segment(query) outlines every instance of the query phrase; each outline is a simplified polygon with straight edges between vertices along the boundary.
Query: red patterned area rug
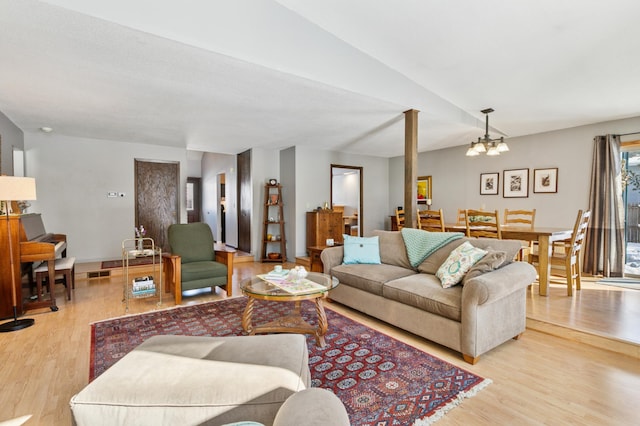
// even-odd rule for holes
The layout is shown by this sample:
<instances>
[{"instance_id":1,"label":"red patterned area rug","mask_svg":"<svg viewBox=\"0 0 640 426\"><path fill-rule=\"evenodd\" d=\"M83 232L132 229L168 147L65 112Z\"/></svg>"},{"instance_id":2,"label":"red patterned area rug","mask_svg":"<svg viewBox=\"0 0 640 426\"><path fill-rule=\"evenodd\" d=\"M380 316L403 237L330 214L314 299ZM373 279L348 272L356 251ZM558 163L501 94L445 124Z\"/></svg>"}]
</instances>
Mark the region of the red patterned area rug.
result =
<instances>
[{"instance_id":1,"label":"red patterned area rug","mask_svg":"<svg viewBox=\"0 0 640 426\"><path fill-rule=\"evenodd\" d=\"M352 425L427 425L438 419L464 399L472 396L491 382L335 312L327 308L329 327L324 348L317 347L313 336L308 336L309 360L313 386L331 390L344 402ZM214 336L243 335L241 317L247 298L240 297L197 305L167 309L144 314L121 317L92 324L90 380L94 379L135 347L151 336L160 334ZM266 321L288 313L290 303L255 301L253 318ZM314 306L311 302L303 302L302 309L303 317L311 323L315 323L316 317Z\"/></svg>"}]
</instances>

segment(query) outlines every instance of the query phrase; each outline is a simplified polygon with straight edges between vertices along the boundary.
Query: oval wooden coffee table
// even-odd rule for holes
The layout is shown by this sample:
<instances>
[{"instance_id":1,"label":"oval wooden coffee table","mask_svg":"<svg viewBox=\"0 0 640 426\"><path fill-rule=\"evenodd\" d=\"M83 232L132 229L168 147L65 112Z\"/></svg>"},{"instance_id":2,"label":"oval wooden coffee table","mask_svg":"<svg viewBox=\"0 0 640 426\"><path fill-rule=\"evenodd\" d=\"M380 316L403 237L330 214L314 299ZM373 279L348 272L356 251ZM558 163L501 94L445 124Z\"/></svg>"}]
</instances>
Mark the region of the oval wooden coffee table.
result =
<instances>
[{"instance_id":1,"label":"oval wooden coffee table","mask_svg":"<svg viewBox=\"0 0 640 426\"><path fill-rule=\"evenodd\" d=\"M324 337L327 331L328 323L323 305L323 301L327 296L330 290L336 287L339 283L338 279L322 273L310 272L306 278L319 286L301 293L291 293L257 276L244 280L240 285L241 292L249 298L242 319L242 325L244 330L252 335L259 333L276 333L280 332L310 334L315 335L317 346L325 347ZM254 304L257 299L282 302L294 302L294 307L290 314L276 319L267 323L254 326L252 322ZM318 321L317 328L310 324L301 316L300 305L302 300L314 300Z\"/></svg>"}]
</instances>

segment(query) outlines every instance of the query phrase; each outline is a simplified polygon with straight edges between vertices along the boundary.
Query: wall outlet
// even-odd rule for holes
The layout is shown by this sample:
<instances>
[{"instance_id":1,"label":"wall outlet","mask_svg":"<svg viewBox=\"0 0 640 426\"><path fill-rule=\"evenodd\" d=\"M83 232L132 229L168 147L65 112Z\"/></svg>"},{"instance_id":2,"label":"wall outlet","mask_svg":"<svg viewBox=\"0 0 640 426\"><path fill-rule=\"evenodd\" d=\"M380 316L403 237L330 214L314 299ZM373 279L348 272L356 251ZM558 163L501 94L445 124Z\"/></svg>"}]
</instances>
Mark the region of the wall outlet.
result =
<instances>
[{"instance_id":1,"label":"wall outlet","mask_svg":"<svg viewBox=\"0 0 640 426\"><path fill-rule=\"evenodd\" d=\"M117 193L115 192L108 192L107 195L107 197L112 198L117 197Z\"/></svg>"}]
</instances>

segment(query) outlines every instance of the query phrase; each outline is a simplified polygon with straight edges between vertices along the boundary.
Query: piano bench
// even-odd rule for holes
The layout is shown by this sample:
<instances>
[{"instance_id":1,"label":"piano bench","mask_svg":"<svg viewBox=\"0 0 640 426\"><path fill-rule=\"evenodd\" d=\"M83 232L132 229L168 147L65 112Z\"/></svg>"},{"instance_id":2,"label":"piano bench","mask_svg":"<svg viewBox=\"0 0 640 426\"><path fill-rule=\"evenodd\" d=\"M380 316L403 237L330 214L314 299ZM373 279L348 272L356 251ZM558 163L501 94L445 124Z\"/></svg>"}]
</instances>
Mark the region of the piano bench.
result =
<instances>
[{"instance_id":1,"label":"piano bench","mask_svg":"<svg viewBox=\"0 0 640 426\"><path fill-rule=\"evenodd\" d=\"M57 276L61 275L66 289L67 300L71 300L71 288L75 289L75 280L74 276L75 272L75 257L67 257L63 258L55 259L55 275ZM48 272L47 263L45 262L34 271L36 276L36 283L39 292L41 290L43 282L48 278ZM49 290L52 299L54 299L53 295L55 283L55 277L53 278L53 285L49 282Z\"/></svg>"}]
</instances>

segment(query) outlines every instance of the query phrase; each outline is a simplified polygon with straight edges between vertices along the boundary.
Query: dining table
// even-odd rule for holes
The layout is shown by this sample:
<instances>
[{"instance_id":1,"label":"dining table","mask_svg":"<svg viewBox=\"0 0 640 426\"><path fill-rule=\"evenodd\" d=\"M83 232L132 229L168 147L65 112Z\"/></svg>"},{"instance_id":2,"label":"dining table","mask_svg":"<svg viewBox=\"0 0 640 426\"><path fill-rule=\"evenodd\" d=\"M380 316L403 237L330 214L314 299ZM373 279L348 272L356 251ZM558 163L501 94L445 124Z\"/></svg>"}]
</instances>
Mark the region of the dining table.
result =
<instances>
[{"instance_id":1,"label":"dining table","mask_svg":"<svg viewBox=\"0 0 640 426\"><path fill-rule=\"evenodd\" d=\"M508 239L524 241L538 241L539 269L539 293L542 297L548 295L549 278L551 274L551 264L549 260L552 255L553 243L557 241L569 240L572 236L573 228L565 227L542 227L534 226L533 228L529 227L513 225L500 225L502 239ZM457 224L445 224L445 230L448 232L466 232L466 226Z\"/></svg>"}]
</instances>

